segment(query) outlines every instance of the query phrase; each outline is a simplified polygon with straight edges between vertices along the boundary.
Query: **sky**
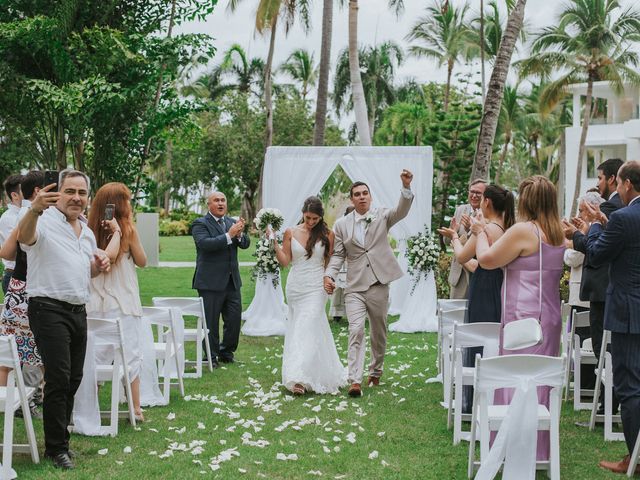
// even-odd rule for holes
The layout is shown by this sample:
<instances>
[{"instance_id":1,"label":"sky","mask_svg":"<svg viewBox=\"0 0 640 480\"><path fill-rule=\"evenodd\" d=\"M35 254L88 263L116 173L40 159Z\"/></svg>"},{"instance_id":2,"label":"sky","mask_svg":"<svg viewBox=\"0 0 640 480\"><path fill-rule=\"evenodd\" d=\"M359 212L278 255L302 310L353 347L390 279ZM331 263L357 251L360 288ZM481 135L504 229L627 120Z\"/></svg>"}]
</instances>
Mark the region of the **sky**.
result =
<instances>
[{"instance_id":1,"label":"sky","mask_svg":"<svg viewBox=\"0 0 640 480\"><path fill-rule=\"evenodd\" d=\"M223 53L234 43L238 43L247 51L249 56L266 58L269 38L256 35L254 25L257 0L242 0L238 9L232 15L227 9L228 0L219 0L218 5L205 22L193 22L180 26L179 32L204 33L214 36L217 53L212 65L220 62ZM397 19L394 12L388 8L388 0L359 0L359 43L368 45L393 40L406 49L409 44L404 38L420 16L425 15L425 7L432 4L432 0L405 0L405 12ZM292 51L298 48L304 48L315 53L315 61L319 63L320 55L322 12L322 0L312 0L313 8L311 17L312 29L307 36L297 23L286 37L283 29L279 30L276 38L274 60L275 67L284 62ZM446 70L429 60L406 57L404 64L397 70L397 83L413 78L420 82L446 82ZM525 13L525 21L529 29L534 31L552 24L563 3L557 0L528 0ZM341 8L336 5L334 9L332 47L332 65L334 65L339 52L348 45L348 7ZM479 72L479 64L469 67L457 66L455 72ZM473 16L478 15L480 0L469 0ZM345 129L352 121L349 115L340 118L340 125ZM487 63L486 71L487 83L492 70ZM451 0L454 5L462 4L462 0ZM310 97L315 99L315 90ZM622 3L627 6L631 0ZM333 84L330 78L330 91Z\"/></svg>"}]
</instances>

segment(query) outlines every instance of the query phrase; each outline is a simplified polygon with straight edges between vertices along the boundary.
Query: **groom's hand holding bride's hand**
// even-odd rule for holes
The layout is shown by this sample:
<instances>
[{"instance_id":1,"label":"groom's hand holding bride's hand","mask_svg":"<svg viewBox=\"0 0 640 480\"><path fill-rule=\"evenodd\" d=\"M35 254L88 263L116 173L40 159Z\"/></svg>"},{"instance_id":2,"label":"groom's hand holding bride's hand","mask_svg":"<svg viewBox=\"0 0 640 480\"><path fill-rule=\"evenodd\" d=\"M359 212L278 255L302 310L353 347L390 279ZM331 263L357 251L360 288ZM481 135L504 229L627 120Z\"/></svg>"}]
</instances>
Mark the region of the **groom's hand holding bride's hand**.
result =
<instances>
[{"instance_id":1,"label":"groom's hand holding bride's hand","mask_svg":"<svg viewBox=\"0 0 640 480\"><path fill-rule=\"evenodd\" d=\"M332 295L335 288L335 283L331 277L325 275L324 280L324 288L327 294Z\"/></svg>"},{"instance_id":2,"label":"groom's hand holding bride's hand","mask_svg":"<svg viewBox=\"0 0 640 480\"><path fill-rule=\"evenodd\" d=\"M400 177L404 188L410 188L411 182L413 178L413 174L408 170L407 169L403 169Z\"/></svg>"}]
</instances>

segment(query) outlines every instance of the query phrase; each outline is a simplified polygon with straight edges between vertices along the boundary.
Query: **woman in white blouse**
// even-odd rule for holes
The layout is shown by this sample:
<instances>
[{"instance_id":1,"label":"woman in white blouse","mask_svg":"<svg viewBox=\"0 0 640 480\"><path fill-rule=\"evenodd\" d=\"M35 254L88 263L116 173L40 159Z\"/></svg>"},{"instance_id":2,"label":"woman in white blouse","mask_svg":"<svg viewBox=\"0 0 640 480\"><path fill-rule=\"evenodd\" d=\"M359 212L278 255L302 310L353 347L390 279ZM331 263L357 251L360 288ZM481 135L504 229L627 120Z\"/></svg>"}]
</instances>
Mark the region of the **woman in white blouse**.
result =
<instances>
[{"instance_id":1,"label":"woman in white blouse","mask_svg":"<svg viewBox=\"0 0 640 480\"><path fill-rule=\"evenodd\" d=\"M131 390L136 420L144 421L140 400L140 376L142 365L142 358L140 344L142 321L142 312L136 268L146 266L147 258L134 224L131 203L131 193L127 186L121 183L114 182L103 185L97 192L92 202L87 223L95 235L98 247L105 250L111 261L111 270L107 273L91 280L91 297L86 309L89 314L98 314L120 318L124 335L127 363L130 369ZM111 214L105 216L108 203L115 206Z\"/></svg>"}]
</instances>

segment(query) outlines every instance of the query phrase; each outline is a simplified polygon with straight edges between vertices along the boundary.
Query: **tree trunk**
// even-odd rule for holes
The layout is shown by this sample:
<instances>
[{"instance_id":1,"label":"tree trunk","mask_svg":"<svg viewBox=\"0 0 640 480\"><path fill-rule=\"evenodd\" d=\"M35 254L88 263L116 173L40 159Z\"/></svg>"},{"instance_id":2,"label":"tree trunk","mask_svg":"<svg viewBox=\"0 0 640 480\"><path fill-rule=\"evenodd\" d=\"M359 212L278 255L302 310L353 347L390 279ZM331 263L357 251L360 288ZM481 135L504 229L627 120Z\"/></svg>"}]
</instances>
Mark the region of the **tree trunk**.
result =
<instances>
[{"instance_id":1,"label":"tree trunk","mask_svg":"<svg viewBox=\"0 0 640 480\"><path fill-rule=\"evenodd\" d=\"M447 112L448 110L451 84L451 80L454 63L453 59L449 59L447 63L447 79L445 88L444 101L444 111Z\"/></svg>"},{"instance_id":2,"label":"tree trunk","mask_svg":"<svg viewBox=\"0 0 640 480\"><path fill-rule=\"evenodd\" d=\"M581 183L583 163L586 148L585 147L591 114L593 87L593 77L590 73L587 85L587 91L583 116L583 121L580 140L577 165L576 177L576 181L570 215L570 217L574 217L577 211L578 201L581 189Z\"/></svg>"},{"instance_id":3,"label":"tree trunk","mask_svg":"<svg viewBox=\"0 0 640 480\"><path fill-rule=\"evenodd\" d=\"M173 145L171 140L168 140L166 146L166 153L165 151L166 159L166 174L164 175L164 179L166 183L165 187L164 198L164 206L165 214L168 214L170 210L170 200L171 186L169 180L171 174L172 162Z\"/></svg>"},{"instance_id":4,"label":"tree trunk","mask_svg":"<svg viewBox=\"0 0 640 480\"><path fill-rule=\"evenodd\" d=\"M566 129L562 127L560 135L560 148L558 157L559 165L559 172L558 189L557 187L558 195L558 207L560 216L564 216L565 210L565 186L566 164L566 155L565 151L566 147Z\"/></svg>"},{"instance_id":5,"label":"tree trunk","mask_svg":"<svg viewBox=\"0 0 640 480\"><path fill-rule=\"evenodd\" d=\"M316 106L313 142L313 146L323 146L325 130L327 110L328 92L328 82L330 66L330 62L332 31L333 0L324 0L323 11L321 53L319 77Z\"/></svg>"},{"instance_id":6,"label":"tree trunk","mask_svg":"<svg viewBox=\"0 0 640 480\"><path fill-rule=\"evenodd\" d=\"M478 178L488 179L489 167L496 130L504 92L504 88L514 48L523 23L526 0L518 0L517 4L510 13L505 31L497 54L484 103L482 119L479 132L471 180Z\"/></svg>"},{"instance_id":7,"label":"tree trunk","mask_svg":"<svg viewBox=\"0 0 640 480\"><path fill-rule=\"evenodd\" d=\"M498 167L497 167L495 176L494 181L495 184L499 184L502 170L505 159L508 151L508 147L511 139L511 134L507 133L505 136L505 140L499 161Z\"/></svg>"},{"instance_id":8,"label":"tree trunk","mask_svg":"<svg viewBox=\"0 0 640 480\"><path fill-rule=\"evenodd\" d=\"M481 89L482 99L484 103L486 95L485 63L485 47L484 24L484 0L480 0L480 50L481 72Z\"/></svg>"},{"instance_id":9,"label":"tree trunk","mask_svg":"<svg viewBox=\"0 0 640 480\"><path fill-rule=\"evenodd\" d=\"M357 21L358 15L358 0L349 0L349 19L348 26L349 30L348 37L350 77L353 103L360 146L370 146L371 142L370 129L368 119L367 108L363 86L360 71L358 45L358 25Z\"/></svg>"},{"instance_id":10,"label":"tree trunk","mask_svg":"<svg viewBox=\"0 0 640 480\"><path fill-rule=\"evenodd\" d=\"M56 128L56 165L58 170L63 170L67 168L66 147L66 138L65 134L64 127L61 121L58 121Z\"/></svg>"}]
</instances>

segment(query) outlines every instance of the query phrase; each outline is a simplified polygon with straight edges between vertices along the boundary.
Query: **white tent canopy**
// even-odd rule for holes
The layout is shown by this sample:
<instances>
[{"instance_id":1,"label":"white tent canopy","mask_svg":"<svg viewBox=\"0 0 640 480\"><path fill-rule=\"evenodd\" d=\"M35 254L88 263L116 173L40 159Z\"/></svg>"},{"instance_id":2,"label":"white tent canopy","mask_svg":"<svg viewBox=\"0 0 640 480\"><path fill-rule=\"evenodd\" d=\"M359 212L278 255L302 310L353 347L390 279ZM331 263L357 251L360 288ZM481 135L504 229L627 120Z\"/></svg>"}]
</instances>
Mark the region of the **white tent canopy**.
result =
<instances>
[{"instance_id":1,"label":"white tent canopy","mask_svg":"<svg viewBox=\"0 0 640 480\"><path fill-rule=\"evenodd\" d=\"M431 147L270 147L266 152L262 193L262 203L265 207L278 208L284 215L284 229L297 224L301 217L301 209L304 201L309 195L317 195L339 164L352 180L366 182L371 190L373 202L372 207L392 207L397 204L401 187L400 174L403 168L410 170L415 176L411 188L415 195L415 200L408 216L392 229L391 233L398 241L421 231L425 224L430 225L432 206L433 155Z\"/></svg>"}]
</instances>

